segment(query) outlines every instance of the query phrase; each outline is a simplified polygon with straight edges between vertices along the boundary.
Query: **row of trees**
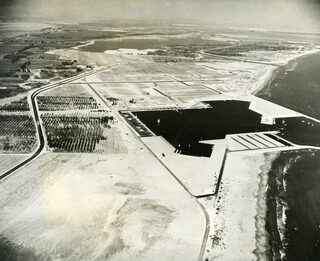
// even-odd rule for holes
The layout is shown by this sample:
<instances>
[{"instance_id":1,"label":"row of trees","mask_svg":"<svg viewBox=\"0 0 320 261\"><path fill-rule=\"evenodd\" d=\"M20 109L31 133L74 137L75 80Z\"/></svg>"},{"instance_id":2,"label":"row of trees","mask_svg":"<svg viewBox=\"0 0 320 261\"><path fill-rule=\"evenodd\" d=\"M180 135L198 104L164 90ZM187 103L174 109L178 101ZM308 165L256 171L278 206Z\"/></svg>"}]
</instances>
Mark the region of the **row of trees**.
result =
<instances>
[{"instance_id":1,"label":"row of trees","mask_svg":"<svg viewBox=\"0 0 320 261\"><path fill-rule=\"evenodd\" d=\"M0 115L0 150L4 151L17 152L31 152L37 142L36 131L35 125L33 120L31 116L27 115Z\"/></svg>"},{"instance_id":2,"label":"row of trees","mask_svg":"<svg viewBox=\"0 0 320 261\"><path fill-rule=\"evenodd\" d=\"M69 97L63 96L41 96L37 98L37 100L39 109L45 111L55 111L70 110L91 109L97 109L98 105L96 101L93 97L73 97L67 96Z\"/></svg>"},{"instance_id":3,"label":"row of trees","mask_svg":"<svg viewBox=\"0 0 320 261\"><path fill-rule=\"evenodd\" d=\"M95 152L97 143L108 138L104 134L104 128L110 128L109 124L112 118L105 116L89 116L91 115L84 116L76 115L72 116L60 115L45 114L42 116L42 120L46 133L48 146L56 152Z\"/></svg>"},{"instance_id":4,"label":"row of trees","mask_svg":"<svg viewBox=\"0 0 320 261\"><path fill-rule=\"evenodd\" d=\"M27 101L27 96L16 101L13 101L9 103L5 104L1 106L0 105L0 110L11 111L15 112L24 111L29 111L29 105Z\"/></svg>"}]
</instances>

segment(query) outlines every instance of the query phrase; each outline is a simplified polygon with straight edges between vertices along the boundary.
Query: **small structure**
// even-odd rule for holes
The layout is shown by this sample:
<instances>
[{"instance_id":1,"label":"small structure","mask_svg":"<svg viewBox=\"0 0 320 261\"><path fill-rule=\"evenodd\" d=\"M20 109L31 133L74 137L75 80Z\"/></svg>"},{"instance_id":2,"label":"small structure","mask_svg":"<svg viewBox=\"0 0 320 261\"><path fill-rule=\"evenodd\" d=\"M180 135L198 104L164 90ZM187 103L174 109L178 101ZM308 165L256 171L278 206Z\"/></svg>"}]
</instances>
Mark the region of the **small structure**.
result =
<instances>
[{"instance_id":1,"label":"small structure","mask_svg":"<svg viewBox=\"0 0 320 261\"><path fill-rule=\"evenodd\" d=\"M261 117L261 124L273 125L277 122L275 122L275 118L273 116L265 114L264 113Z\"/></svg>"}]
</instances>

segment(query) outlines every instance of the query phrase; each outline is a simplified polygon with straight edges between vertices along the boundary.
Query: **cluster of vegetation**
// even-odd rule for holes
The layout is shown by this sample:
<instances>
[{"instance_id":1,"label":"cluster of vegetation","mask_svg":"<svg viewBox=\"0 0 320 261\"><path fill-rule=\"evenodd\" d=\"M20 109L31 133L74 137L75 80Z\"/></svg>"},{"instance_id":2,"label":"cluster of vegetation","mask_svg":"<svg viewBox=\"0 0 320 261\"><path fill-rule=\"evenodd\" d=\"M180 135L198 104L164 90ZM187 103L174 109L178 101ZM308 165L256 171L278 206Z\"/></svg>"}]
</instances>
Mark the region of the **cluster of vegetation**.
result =
<instances>
[{"instance_id":1,"label":"cluster of vegetation","mask_svg":"<svg viewBox=\"0 0 320 261\"><path fill-rule=\"evenodd\" d=\"M13 87L15 88L9 88L1 89L0 92L0 99L8 97L11 97L25 92L25 89L22 88L18 86Z\"/></svg>"},{"instance_id":2,"label":"cluster of vegetation","mask_svg":"<svg viewBox=\"0 0 320 261\"><path fill-rule=\"evenodd\" d=\"M146 54L148 55L159 56L178 57L195 58L196 58L196 54L197 48L190 46L177 46L173 47L165 49L159 49L154 51L150 51Z\"/></svg>"},{"instance_id":3,"label":"cluster of vegetation","mask_svg":"<svg viewBox=\"0 0 320 261\"><path fill-rule=\"evenodd\" d=\"M257 42L255 43L243 43L241 44L228 46L220 48L215 48L206 50L206 53L225 56L239 56L237 57L245 56L246 53L254 51L288 51L297 50L297 47L293 45L289 44L275 43L271 43Z\"/></svg>"},{"instance_id":4,"label":"cluster of vegetation","mask_svg":"<svg viewBox=\"0 0 320 261\"><path fill-rule=\"evenodd\" d=\"M82 72L85 66L80 66L76 60L64 60L55 55L46 53L48 50L63 48L69 48L77 45L90 38L104 38L113 37L114 33L104 32L98 32L89 30L79 29L79 26L65 25L54 28L48 28L29 34L25 34L13 37L1 38L0 49L0 87L2 87L0 94L0 98L13 96L19 93L25 92L27 90L20 84L24 83L32 88L40 87L47 83L46 79L55 78L60 79L74 76ZM35 82L31 77L33 75L32 70L40 70L40 75Z\"/></svg>"},{"instance_id":5,"label":"cluster of vegetation","mask_svg":"<svg viewBox=\"0 0 320 261\"><path fill-rule=\"evenodd\" d=\"M37 100L39 109L45 111L59 111L66 110L93 109L97 109L98 105L96 101L93 97L80 97L58 96L41 96L37 98Z\"/></svg>"},{"instance_id":6,"label":"cluster of vegetation","mask_svg":"<svg viewBox=\"0 0 320 261\"><path fill-rule=\"evenodd\" d=\"M37 141L36 134L36 130L34 122L31 116L25 115L0 115L0 149L1 151L10 152L31 152L35 145Z\"/></svg>"},{"instance_id":7,"label":"cluster of vegetation","mask_svg":"<svg viewBox=\"0 0 320 261\"><path fill-rule=\"evenodd\" d=\"M54 152L73 152L78 153L91 152L102 152L95 150L100 141L106 140L108 138L104 134L104 128L111 128L110 123L114 118L111 116L93 116L89 115L83 116L76 115L72 116L59 115L55 115L51 113L42 114L42 121L45 128L48 146L53 149Z\"/></svg>"},{"instance_id":8,"label":"cluster of vegetation","mask_svg":"<svg viewBox=\"0 0 320 261\"><path fill-rule=\"evenodd\" d=\"M19 112L25 111L29 111L29 105L27 100L27 96L16 101L13 101L9 103L5 104L1 106L0 105L0 110L4 111Z\"/></svg>"}]
</instances>

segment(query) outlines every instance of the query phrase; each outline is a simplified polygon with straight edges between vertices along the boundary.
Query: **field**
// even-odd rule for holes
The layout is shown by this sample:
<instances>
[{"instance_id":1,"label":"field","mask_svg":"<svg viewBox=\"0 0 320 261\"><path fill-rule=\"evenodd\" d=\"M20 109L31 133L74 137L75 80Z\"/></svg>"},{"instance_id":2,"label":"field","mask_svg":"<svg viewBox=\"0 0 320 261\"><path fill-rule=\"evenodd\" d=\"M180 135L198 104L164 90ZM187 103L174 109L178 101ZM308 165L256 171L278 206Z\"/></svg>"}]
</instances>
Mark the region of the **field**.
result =
<instances>
[{"instance_id":1,"label":"field","mask_svg":"<svg viewBox=\"0 0 320 261\"><path fill-rule=\"evenodd\" d=\"M283 53L289 54L291 53L302 52L306 50L303 47L295 45L296 44L288 42L280 43L275 41L267 42L269 43L256 41L251 43L249 42L221 48L217 48L208 50L206 50L206 53L220 55L224 56L239 57L248 57L251 59L253 58L258 61L269 61L273 60L270 55L262 55L265 54L271 54L275 55Z\"/></svg>"},{"instance_id":2,"label":"field","mask_svg":"<svg viewBox=\"0 0 320 261\"><path fill-rule=\"evenodd\" d=\"M270 78L274 69L291 59L316 47L304 41L297 43L290 42L295 36L282 37L275 33L236 31L231 29L184 26L127 27L117 28L96 25L56 24L36 35L32 34L4 40L0 47L1 68L2 74L0 96L8 95L6 83L23 86L23 92L34 92L34 87L54 82L64 77L104 66L105 70L41 93L36 99L45 140L45 149L32 161L0 181L0 260L73 260L117 260L147 261L154 260L183 261L200 260L243 260L266 259L267 234L265 228L266 204L266 174L276 154L268 155L252 150L231 151L224 135L229 131L259 131L270 125L260 126L262 114L267 117L288 113L275 107L263 106L252 98L253 104L245 103L246 111L254 115L254 123L241 122L247 118L237 106L231 105L224 112L217 104L203 103L209 100L242 100L263 86ZM27 99L21 95L0 101L0 148L1 172L13 166L25 157L37 145L36 128L30 113ZM147 130L133 115L155 112ZM207 114L202 118L200 108L207 108ZM3 154L21 153L12 157ZM193 111L189 118L186 111Z\"/></svg>"},{"instance_id":3,"label":"field","mask_svg":"<svg viewBox=\"0 0 320 261\"><path fill-rule=\"evenodd\" d=\"M1 106L0 105L0 110L2 111L19 112L29 111L30 110L29 105L27 99L27 97L20 98L22 99L12 101Z\"/></svg>"},{"instance_id":4,"label":"field","mask_svg":"<svg viewBox=\"0 0 320 261\"><path fill-rule=\"evenodd\" d=\"M127 82L145 82L162 81L166 81L171 80L163 74L168 70L165 65L160 64L148 63L129 63L131 64L121 66L113 69L110 71L102 72L97 75L92 76L87 78L88 82L92 82L97 77L99 77L100 81L105 82L120 82L118 83Z\"/></svg>"},{"instance_id":5,"label":"field","mask_svg":"<svg viewBox=\"0 0 320 261\"><path fill-rule=\"evenodd\" d=\"M276 153L247 155L239 153L229 153L218 196L216 200L212 217L214 221L209 238L207 247L208 251L206 255L209 260L268 260L268 248L267 244L268 236L265 229L266 202L264 193L267 185L267 175L272 162L276 157Z\"/></svg>"},{"instance_id":6,"label":"field","mask_svg":"<svg viewBox=\"0 0 320 261\"><path fill-rule=\"evenodd\" d=\"M70 47L75 46L80 40L86 40L83 35L84 31L69 25L45 24L37 22L26 21L26 23L7 21L3 22L1 17L0 32L1 41L0 46L0 97L10 97L15 96L20 93L25 93L30 89L42 86L52 81L58 80L62 78L74 76L84 71L93 69L88 63L80 64L75 60L70 60L60 59L57 55L45 53L51 49ZM92 32L86 30L87 35L97 36L98 35L106 37L111 34L103 32Z\"/></svg>"},{"instance_id":7,"label":"field","mask_svg":"<svg viewBox=\"0 0 320 261\"><path fill-rule=\"evenodd\" d=\"M198 258L205 228L204 216L200 207L178 184L161 164L136 140L131 136L123 135L128 153L107 155L101 154L69 154L45 153L24 168L0 183L0 200L1 214L0 225L2 232L0 243L1 254L13 260L30 258L34 261L53 259L78 260L102 260L106 259L117 260L150 260L156 256L161 260L190 261Z\"/></svg>"},{"instance_id":8,"label":"field","mask_svg":"<svg viewBox=\"0 0 320 261\"><path fill-rule=\"evenodd\" d=\"M81 110L94 110L100 108L97 102L88 91L86 84L69 83L45 92L38 96L37 99L39 110L44 111L57 111L74 110L72 111Z\"/></svg>"},{"instance_id":9,"label":"field","mask_svg":"<svg viewBox=\"0 0 320 261\"><path fill-rule=\"evenodd\" d=\"M194 63L164 63L148 62L144 63L123 65L106 72L99 73L93 76L87 77L87 82L103 96L111 101L110 104L120 109L127 109L161 107L185 106L196 105L196 100L206 98L212 98L217 99L220 94L237 94L246 95L261 87L269 78L271 73L274 68L270 65L245 63L238 61L210 60L210 62Z\"/></svg>"},{"instance_id":10,"label":"field","mask_svg":"<svg viewBox=\"0 0 320 261\"><path fill-rule=\"evenodd\" d=\"M16 155L8 154L0 154L0 163L1 161L0 168L0 175L9 169L13 167L29 156L28 154L19 154L21 155L15 154Z\"/></svg>"},{"instance_id":11,"label":"field","mask_svg":"<svg viewBox=\"0 0 320 261\"><path fill-rule=\"evenodd\" d=\"M200 46L206 45L225 46L229 44L225 41L212 41L200 38L195 38L196 32L195 34L183 35L155 35L133 36L127 36L120 38L116 38L109 40L103 40L95 41L93 44L82 47L81 48L82 51L97 52L103 52L107 50L128 49L148 50L149 49L164 49L169 46L201 45Z\"/></svg>"},{"instance_id":12,"label":"field","mask_svg":"<svg viewBox=\"0 0 320 261\"><path fill-rule=\"evenodd\" d=\"M113 123L113 116L103 116L106 114L73 114L69 115L46 113L41 115L43 126L44 126L47 139L47 145L54 152L87 153L106 153L112 149L118 153L125 152L125 148L122 144L122 139L117 133L116 129L112 127Z\"/></svg>"},{"instance_id":13,"label":"field","mask_svg":"<svg viewBox=\"0 0 320 261\"><path fill-rule=\"evenodd\" d=\"M120 109L133 108L131 109L142 107L146 108L161 107L174 106L174 102L160 92L156 90L154 83L121 83L123 84L115 83L99 83L97 84L92 84L91 86L102 95L104 96L111 106Z\"/></svg>"},{"instance_id":14,"label":"field","mask_svg":"<svg viewBox=\"0 0 320 261\"><path fill-rule=\"evenodd\" d=\"M215 96L219 95L219 92L209 88L204 85L200 84L202 83L196 84L192 83L187 85L179 82L176 82L172 83L158 83L156 88L163 93L168 96L182 103L187 101L191 99L204 98L212 98L210 97Z\"/></svg>"},{"instance_id":15,"label":"field","mask_svg":"<svg viewBox=\"0 0 320 261\"><path fill-rule=\"evenodd\" d=\"M30 152L34 149L37 142L36 131L34 122L31 116L23 115L6 114L4 115L0 115L0 151L5 152L22 152L26 153Z\"/></svg>"},{"instance_id":16,"label":"field","mask_svg":"<svg viewBox=\"0 0 320 261\"><path fill-rule=\"evenodd\" d=\"M44 111L53 111L74 110L90 110L97 109L98 105L95 99L91 97L84 97L78 96L80 97L58 96L41 96L37 98L37 99L39 110Z\"/></svg>"},{"instance_id":17,"label":"field","mask_svg":"<svg viewBox=\"0 0 320 261\"><path fill-rule=\"evenodd\" d=\"M70 83L69 84L65 84L59 87L45 92L40 95L40 97L43 96L54 96L61 97L59 96L78 97L91 97L91 96L88 92L84 84L80 84Z\"/></svg>"}]
</instances>

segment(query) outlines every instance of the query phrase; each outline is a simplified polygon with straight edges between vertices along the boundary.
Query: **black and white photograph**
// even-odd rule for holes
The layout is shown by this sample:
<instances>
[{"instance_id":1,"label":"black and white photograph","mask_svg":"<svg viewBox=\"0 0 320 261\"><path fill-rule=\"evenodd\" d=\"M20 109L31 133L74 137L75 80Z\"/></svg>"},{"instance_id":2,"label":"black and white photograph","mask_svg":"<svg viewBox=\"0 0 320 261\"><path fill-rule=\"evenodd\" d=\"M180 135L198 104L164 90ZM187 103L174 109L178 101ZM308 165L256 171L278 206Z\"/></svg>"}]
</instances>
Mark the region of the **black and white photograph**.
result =
<instances>
[{"instance_id":1,"label":"black and white photograph","mask_svg":"<svg viewBox=\"0 0 320 261\"><path fill-rule=\"evenodd\" d=\"M0 0L0 261L320 261L320 0Z\"/></svg>"}]
</instances>

